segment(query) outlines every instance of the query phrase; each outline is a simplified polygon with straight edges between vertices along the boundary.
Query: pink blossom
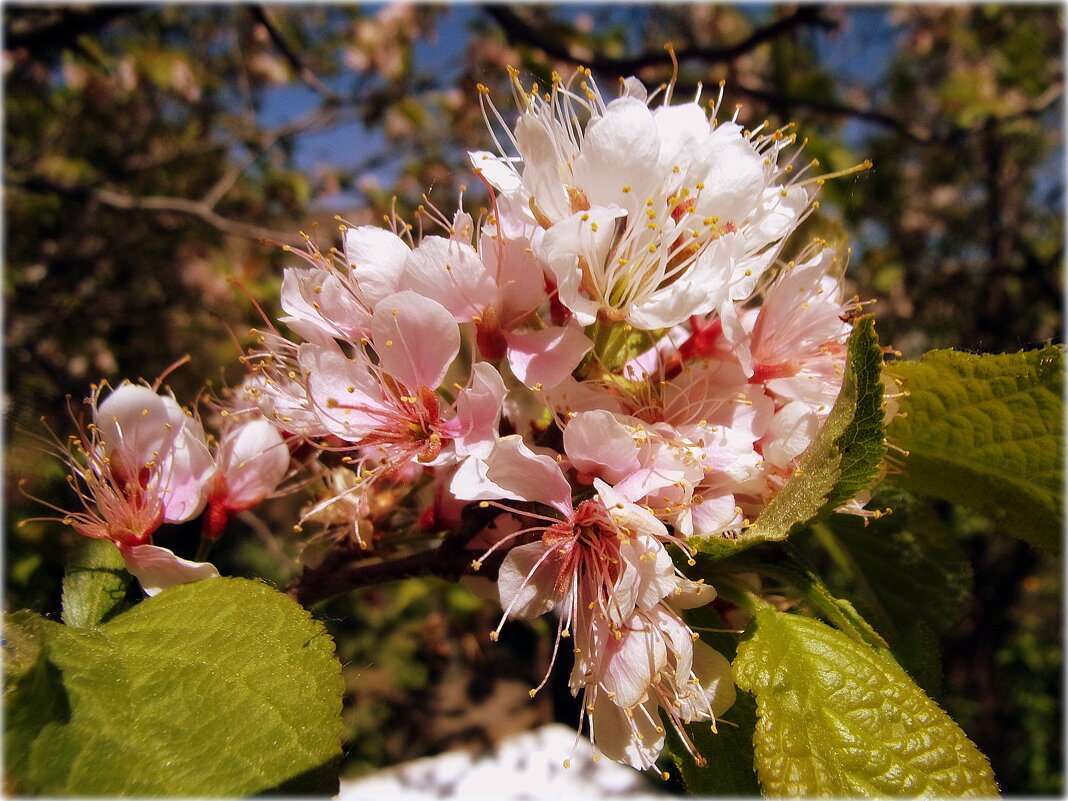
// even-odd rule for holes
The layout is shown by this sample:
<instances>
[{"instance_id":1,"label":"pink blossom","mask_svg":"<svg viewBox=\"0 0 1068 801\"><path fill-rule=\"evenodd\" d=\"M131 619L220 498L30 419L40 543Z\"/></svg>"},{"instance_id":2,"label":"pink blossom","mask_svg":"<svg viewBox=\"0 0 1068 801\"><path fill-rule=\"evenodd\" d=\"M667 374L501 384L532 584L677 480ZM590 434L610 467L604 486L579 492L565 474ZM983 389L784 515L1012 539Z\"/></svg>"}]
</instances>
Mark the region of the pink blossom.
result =
<instances>
[{"instance_id":1,"label":"pink blossom","mask_svg":"<svg viewBox=\"0 0 1068 801\"><path fill-rule=\"evenodd\" d=\"M63 521L85 536L112 540L119 547L132 573L142 580L146 591L217 574L214 567L179 559L171 552L148 544L152 536L164 522L181 523L196 517L203 510L216 468L199 421L180 407L171 395L159 395L148 387L124 382L100 402L101 387L95 387L87 402L94 422L72 439L62 454L71 472L71 485L77 490L83 510L65 513Z\"/></svg>"},{"instance_id":2,"label":"pink blossom","mask_svg":"<svg viewBox=\"0 0 1068 801\"><path fill-rule=\"evenodd\" d=\"M208 512L205 522L205 536L220 537L227 522L234 514L254 506L273 493L289 471L290 452L278 428L263 418L242 415L238 421L231 414L227 419L228 423L221 437L216 457L218 469L208 504Z\"/></svg>"}]
</instances>

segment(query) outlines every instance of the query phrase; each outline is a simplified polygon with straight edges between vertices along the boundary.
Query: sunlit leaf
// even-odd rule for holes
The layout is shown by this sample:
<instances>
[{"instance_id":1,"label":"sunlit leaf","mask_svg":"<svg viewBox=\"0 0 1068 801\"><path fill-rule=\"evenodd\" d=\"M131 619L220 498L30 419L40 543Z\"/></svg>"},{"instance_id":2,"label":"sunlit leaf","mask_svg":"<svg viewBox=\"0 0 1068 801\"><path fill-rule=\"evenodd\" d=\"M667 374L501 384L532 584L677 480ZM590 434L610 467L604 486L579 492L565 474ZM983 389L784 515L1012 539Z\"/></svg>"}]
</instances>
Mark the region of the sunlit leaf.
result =
<instances>
[{"instance_id":1,"label":"sunlit leaf","mask_svg":"<svg viewBox=\"0 0 1068 801\"><path fill-rule=\"evenodd\" d=\"M987 760L948 715L921 690L885 651L864 645L814 619L765 608L758 611L732 665L738 686L753 693L757 703L756 768L764 793L771 796L883 797L888 796L994 796L999 792Z\"/></svg>"},{"instance_id":2,"label":"sunlit leaf","mask_svg":"<svg viewBox=\"0 0 1068 801\"><path fill-rule=\"evenodd\" d=\"M340 756L340 671L332 641L318 622L286 596L262 584L242 579L212 579L168 589L98 628L79 629L48 624L36 666L18 684L25 688L36 671L55 691L50 712L25 748L25 772L16 778L26 790L45 795L162 796L244 796L278 788L291 794L336 793L336 763ZM44 702L27 691L9 713L31 716Z\"/></svg>"},{"instance_id":3,"label":"sunlit leaf","mask_svg":"<svg viewBox=\"0 0 1068 801\"><path fill-rule=\"evenodd\" d=\"M1063 531L1063 455L1064 451L1063 372L1063 347L1053 345L1040 350L1001 355L976 355L945 350L928 353L918 362L895 362L888 371L902 380L909 396L901 398L901 410L907 414L894 418L887 431L890 441L908 452L902 471L889 476L895 484L916 493L960 503L991 516L1010 533L1033 544L1059 552Z\"/></svg>"}]
</instances>

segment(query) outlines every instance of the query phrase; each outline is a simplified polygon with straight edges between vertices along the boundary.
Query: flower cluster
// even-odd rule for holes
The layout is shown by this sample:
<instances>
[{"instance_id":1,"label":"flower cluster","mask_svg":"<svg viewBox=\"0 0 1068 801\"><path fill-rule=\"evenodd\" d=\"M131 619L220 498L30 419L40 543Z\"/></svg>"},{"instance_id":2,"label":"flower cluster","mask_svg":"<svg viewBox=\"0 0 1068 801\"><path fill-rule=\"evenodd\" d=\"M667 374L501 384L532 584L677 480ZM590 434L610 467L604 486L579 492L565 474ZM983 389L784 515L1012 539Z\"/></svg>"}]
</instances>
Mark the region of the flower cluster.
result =
<instances>
[{"instance_id":1,"label":"flower cluster","mask_svg":"<svg viewBox=\"0 0 1068 801\"><path fill-rule=\"evenodd\" d=\"M343 247L323 252L307 236L301 264L286 268L281 292L282 322L295 338L270 325L243 359L251 371L226 408L228 424L212 451L199 423L166 395L128 383L91 402L94 422L69 451L86 509L67 518L84 535L114 539L148 590L162 584L143 568L148 539L161 523L191 520L207 506L205 534L217 537L229 516L277 490L300 450L321 456L305 468L322 478L323 493L301 519L348 531L367 551L390 534L381 506L409 508L410 527L429 536L458 528L479 509L469 572L493 577L505 620L556 613L556 656L565 641L574 651L570 687L581 699L591 738L599 753L642 769L655 764L669 724L688 742L683 723L717 720L735 700L728 662L690 630L681 612L713 601L716 589L685 577L695 540L737 537L790 479L840 393L853 305L842 298L840 257L820 241L783 248L816 204L790 128L746 130L736 119L718 120L721 101L672 103L672 86L652 96L632 77L608 100L585 69L572 80L528 89L512 74L520 117L509 127L480 86L497 151L471 153L472 167L489 191L492 206L477 217L420 210L438 219L443 231L418 237L396 216L388 227L342 225ZM184 562L191 580L207 569Z\"/></svg>"},{"instance_id":2,"label":"flower cluster","mask_svg":"<svg viewBox=\"0 0 1068 801\"><path fill-rule=\"evenodd\" d=\"M219 575L212 564L186 561L167 549L150 544L152 536L162 525L184 523L203 515L202 532L208 542L219 538L232 515L256 505L272 494L290 472L291 456L280 431L256 414L246 413L227 417L220 438L207 436L200 420L179 405L171 394L159 394L158 388L124 382L115 389L95 385L85 403L92 419L87 425L79 424L79 433L58 444L59 455L70 468L69 483L82 502L80 511L65 512L62 521L84 536L114 541L130 573L137 577L148 596L176 584Z\"/></svg>"}]
</instances>

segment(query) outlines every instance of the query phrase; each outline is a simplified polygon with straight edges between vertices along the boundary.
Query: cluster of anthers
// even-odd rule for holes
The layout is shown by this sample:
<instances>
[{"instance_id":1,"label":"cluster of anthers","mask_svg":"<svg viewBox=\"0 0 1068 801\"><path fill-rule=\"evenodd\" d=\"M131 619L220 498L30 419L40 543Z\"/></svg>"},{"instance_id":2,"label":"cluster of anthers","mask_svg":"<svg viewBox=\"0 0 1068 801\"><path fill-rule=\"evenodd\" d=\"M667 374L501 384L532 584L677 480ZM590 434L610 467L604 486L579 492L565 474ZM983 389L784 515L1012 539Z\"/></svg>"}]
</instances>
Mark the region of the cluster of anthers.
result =
<instances>
[{"instance_id":1,"label":"cluster of anthers","mask_svg":"<svg viewBox=\"0 0 1068 801\"><path fill-rule=\"evenodd\" d=\"M691 631L682 614L717 597L711 585L687 579L672 555L691 565L695 541L738 536L789 480L839 395L856 302L843 299L843 257L818 239L798 247L793 233L818 204L813 190L827 178L806 176L816 162L801 165L793 127L744 129L735 115L720 122L723 87L714 101L673 103L674 82L649 95L637 78L621 80L619 96L605 99L588 69L567 82L554 75L548 91L525 87L511 71L519 121L510 126L479 87L495 151L470 153L474 173L486 184L491 206L478 217L419 209L441 223L441 233L418 235L394 214L385 227L341 225L343 244L324 253L306 236L301 264L286 268L280 298L290 336L269 324L243 359L250 374L223 410L234 421L212 453L199 423L156 389L125 384L91 407L95 425L68 455L87 511L66 518L80 533L114 539L126 553L146 545L156 526L193 518L208 504L233 512L272 493L298 466L322 479L322 490L297 527L316 522L349 533L368 553L399 530L436 534L481 520L469 543L472 571L492 577L506 620L556 613L556 656L566 640L575 654L570 680L597 752L642 769L655 765L669 724L689 743L684 723L717 721L735 700L728 661ZM170 582L198 577L193 566L183 578L178 560L169 564Z\"/></svg>"}]
</instances>

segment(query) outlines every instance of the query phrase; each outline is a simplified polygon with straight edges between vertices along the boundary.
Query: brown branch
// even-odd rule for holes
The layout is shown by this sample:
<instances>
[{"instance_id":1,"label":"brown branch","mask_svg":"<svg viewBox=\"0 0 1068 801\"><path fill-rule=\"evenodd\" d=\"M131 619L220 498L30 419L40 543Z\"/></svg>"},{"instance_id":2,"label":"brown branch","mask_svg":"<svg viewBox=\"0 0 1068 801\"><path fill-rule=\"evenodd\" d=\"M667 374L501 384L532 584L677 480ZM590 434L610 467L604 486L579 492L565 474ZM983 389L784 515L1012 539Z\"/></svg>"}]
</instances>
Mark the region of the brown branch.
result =
<instances>
[{"instance_id":1,"label":"brown branch","mask_svg":"<svg viewBox=\"0 0 1068 801\"><path fill-rule=\"evenodd\" d=\"M289 44L281 33L269 10L264 5L253 5L249 9L254 18L263 25L275 46L299 78L323 98L327 103L336 105L341 103L341 99L338 94L325 85L322 81Z\"/></svg>"},{"instance_id":2,"label":"brown branch","mask_svg":"<svg viewBox=\"0 0 1068 801\"><path fill-rule=\"evenodd\" d=\"M836 102L802 97L776 92L742 83L731 83L730 91L765 101L771 106L780 107L793 106L832 116L845 116L873 123L892 130L919 144L947 144L955 142L989 124L1001 124L1039 115L1060 99L1063 93L1063 81L1059 79L1023 108L1010 114L988 116L974 126L967 128L956 126L947 127L944 132L937 132L917 125L913 125L886 113L873 108L862 108Z\"/></svg>"},{"instance_id":3,"label":"brown branch","mask_svg":"<svg viewBox=\"0 0 1068 801\"><path fill-rule=\"evenodd\" d=\"M625 73L634 72L646 67L671 65L673 59L667 51L650 51L627 57L612 57L586 52L580 53L568 43L541 30L515 11L513 6L487 5L482 9L498 23L511 43L528 44L555 58L581 64L597 71ZM825 16L821 5L802 5L792 14L756 30L746 38L734 44L721 47L694 47L676 50L675 55L681 61L692 59L713 63L733 61L764 43L800 26L814 26L830 29L837 27L838 22Z\"/></svg>"},{"instance_id":4,"label":"brown branch","mask_svg":"<svg viewBox=\"0 0 1068 801\"><path fill-rule=\"evenodd\" d=\"M4 46L7 51L22 48L38 53L43 49L54 51L76 45L78 37L97 32L119 17L148 10L150 6L85 4L66 8L42 6L9 7L5 13Z\"/></svg>"},{"instance_id":5,"label":"brown branch","mask_svg":"<svg viewBox=\"0 0 1068 801\"><path fill-rule=\"evenodd\" d=\"M288 585L285 592L306 607L359 588L407 578L432 576L455 582L462 576L475 574L472 563L484 551L468 549L468 544L499 511L493 508L482 509L477 506L469 509L459 528L445 536L440 545L399 558L371 562L360 558L361 552L352 547L341 547L330 553L316 566L307 568ZM503 550L485 561L477 574L493 578L504 556Z\"/></svg>"},{"instance_id":6,"label":"brown branch","mask_svg":"<svg viewBox=\"0 0 1068 801\"><path fill-rule=\"evenodd\" d=\"M199 219L223 233L258 240L276 241L285 244L294 244L300 241L299 234L290 231L282 232L253 224L231 219L220 215L204 202L186 198L163 196L135 196L105 188L65 184L35 178L23 180L9 180L10 184L30 192L41 193L58 193L74 197L90 199L112 208L134 211L181 214Z\"/></svg>"},{"instance_id":7,"label":"brown branch","mask_svg":"<svg viewBox=\"0 0 1068 801\"><path fill-rule=\"evenodd\" d=\"M671 65L671 56L666 52L645 52L634 56L614 58L587 51L580 52L565 41L537 27L510 7L495 5L482 7L501 27L510 42L536 47L552 57L577 63L598 71L624 73L637 71L645 67ZM910 123L874 108L863 108L837 102L790 95L751 85L732 83L729 90L778 106L793 106L832 116L843 116L872 123L891 130L919 144L952 144L962 137L982 128L982 123L970 128L949 127L944 131L936 131ZM794 13L756 31L740 42L723 47L695 47L677 50L675 54L679 62L691 59L712 63L729 62L792 29L805 25L834 29L838 22L825 16L820 5L802 5ZM993 118L999 123L1039 114L1058 100L1063 94L1063 81L1058 79L1041 95L1025 108L1015 113Z\"/></svg>"}]
</instances>

